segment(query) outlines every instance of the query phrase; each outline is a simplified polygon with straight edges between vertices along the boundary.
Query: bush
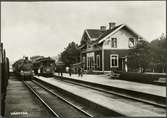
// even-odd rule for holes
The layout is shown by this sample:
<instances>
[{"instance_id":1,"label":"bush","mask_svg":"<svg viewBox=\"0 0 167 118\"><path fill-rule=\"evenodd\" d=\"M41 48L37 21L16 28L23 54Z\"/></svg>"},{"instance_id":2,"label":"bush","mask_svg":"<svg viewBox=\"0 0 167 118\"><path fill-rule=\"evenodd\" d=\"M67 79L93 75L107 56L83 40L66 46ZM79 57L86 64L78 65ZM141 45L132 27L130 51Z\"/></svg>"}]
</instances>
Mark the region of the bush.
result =
<instances>
[{"instance_id":1,"label":"bush","mask_svg":"<svg viewBox=\"0 0 167 118\"><path fill-rule=\"evenodd\" d=\"M146 83L151 83L158 80L159 78L163 76L164 78L165 75L151 74L140 73L132 72L119 72L121 71L117 72L119 71L116 72L120 74L119 79L123 80L132 81Z\"/></svg>"}]
</instances>

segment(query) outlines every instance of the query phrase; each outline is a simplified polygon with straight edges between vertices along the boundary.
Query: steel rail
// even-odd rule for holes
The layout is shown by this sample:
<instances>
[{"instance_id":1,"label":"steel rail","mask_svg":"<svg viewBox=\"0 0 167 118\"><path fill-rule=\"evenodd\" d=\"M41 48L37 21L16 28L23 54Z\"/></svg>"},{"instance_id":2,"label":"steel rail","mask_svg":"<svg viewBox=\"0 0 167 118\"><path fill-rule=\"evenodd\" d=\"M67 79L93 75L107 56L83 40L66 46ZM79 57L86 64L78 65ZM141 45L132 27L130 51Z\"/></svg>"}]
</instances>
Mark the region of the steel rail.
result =
<instances>
[{"instance_id":1,"label":"steel rail","mask_svg":"<svg viewBox=\"0 0 167 118\"><path fill-rule=\"evenodd\" d=\"M89 88L103 92L116 95L122 97L134 100L144 103L155 106L159 107L164 108L166 109L166 105L159 104L154 102L152 102L148 100L144 100L139 98L133 97L126 95L116 92L111 91L98 88L88 85L86 85L82 83L82 84L68 80L64 80L63 82L72 83L72 84L81 86Z\"/></svg>"},{"instance_id":2,"label":"steel rail","mask_svg":"<svg viewBox=\"0 0 167 118\"><path fill-rule=\"evenodd\" d=\"M55 118L61 118L48 104L43 100L31 86L26 83L28 82L23 81L23 82L31 91L31 93L32 91L34 95L44 104L46 108L48 108L51 113L55 116L57 117Z\"/></svg>"},{"instance_id":3,"label":"steel rail","mask_svg":"<svg viewBox=\"0 0 167 118\"><path fill-rule=\"evenodd\" d=\"M95 117L89 113L78 107L74 104L70 102L64 98L52 91L47 88L41 84L36 81L33 80L31 81L35 83L47 91L58 97L60 99L67 103L73 107L86 115L90 117Z\"/></svg>"}]
</instances>

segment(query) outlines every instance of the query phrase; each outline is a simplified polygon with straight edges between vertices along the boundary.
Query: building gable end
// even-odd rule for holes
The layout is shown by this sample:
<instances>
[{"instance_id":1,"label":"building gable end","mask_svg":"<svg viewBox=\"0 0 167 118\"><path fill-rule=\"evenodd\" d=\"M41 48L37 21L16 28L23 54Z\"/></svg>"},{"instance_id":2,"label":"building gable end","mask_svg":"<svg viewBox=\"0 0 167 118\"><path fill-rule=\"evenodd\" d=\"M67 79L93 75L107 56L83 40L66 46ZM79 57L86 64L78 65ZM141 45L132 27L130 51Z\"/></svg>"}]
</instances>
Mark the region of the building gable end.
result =
<instances>
[{"instance_id":1,"label":"building gable end","mask_svg":"<svg viewBox=\"0 0 167 118\"><path fill-rule=\"evenodd\" d=\"M142 37L137 33L129 27L126 25L121 25L121 26L117 28L117 29L112 32L108 34L99 41L98 43L101 43L107 39L107 37L111 36L118 32L120 30L125 27L131 32L139 38L137 39L141 39L142 38L143 40L143 37Z\"/></svg>"},{"instance_id":2,"label":"building gable end","mask_svg":"<svg viewBox=\"0 0 167 118\"><path fill-rule=\"evenodd\" d=\"M86 30L85 30L82 36L81 42L81 46L82 45L86 44L91 40L89 35L88 34Z\"/></svg>"},{"instance_id":3,"label":"building gable end","mask_svg":"<svg viewBox=\"0 0 167 118\"><path fill-rule=\"evenodd\" d=\"M108 38L105 37L108 37L114 34L118 31L123 27L126 25L121 25L121 26L117 28L117 29L112 32L108 34L99 41L98 43L101 43Z\"/></svg>"}]
</instances>

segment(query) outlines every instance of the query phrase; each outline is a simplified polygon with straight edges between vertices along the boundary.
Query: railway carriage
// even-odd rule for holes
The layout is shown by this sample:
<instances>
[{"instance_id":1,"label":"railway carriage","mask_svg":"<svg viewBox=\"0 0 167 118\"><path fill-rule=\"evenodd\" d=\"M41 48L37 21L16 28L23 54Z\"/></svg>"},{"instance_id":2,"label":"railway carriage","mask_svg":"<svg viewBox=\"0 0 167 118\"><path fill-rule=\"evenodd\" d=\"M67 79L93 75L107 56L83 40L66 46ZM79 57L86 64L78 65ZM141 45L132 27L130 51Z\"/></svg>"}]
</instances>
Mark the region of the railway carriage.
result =
<instances>
[{"instance_id":1,"label":"railway carriage","mask_svg":"<svg viewBox=\"0 0 167 118\"><path fill-rule=\"evenodd\" d=\"M0 102L0 116L4 116L5 112L5 106L6 92L8 83L9 75L9 60L6 56L5 50L3 48L3 43L0 42L0 99L1 97Z\"/></svg>"},{"instance_id":2,"label":"railway carriage","mask_svg":"<svg viewBox=\"0 0 167 118\"><path fill-rule=\"evenodd\" d=\"M57 63L56 61L56 71L58 74L59 75L63 76L63 72L67 71L65 69L65 65L62 61L58 61Z\"/></svg>"},{"instance_id":3,"label":"railway carriage","mask_svg":"<svg viewBox=\"0 0 167 118\"><path fill-rule=\"evenodd\" d=\"M35 74L45 76L53 76L55 72L55 60L50 58L51 57L45 57L43 58L42 58L38 60L36 60L33 64L33 66Z\"/></svg>"}]
</instances>

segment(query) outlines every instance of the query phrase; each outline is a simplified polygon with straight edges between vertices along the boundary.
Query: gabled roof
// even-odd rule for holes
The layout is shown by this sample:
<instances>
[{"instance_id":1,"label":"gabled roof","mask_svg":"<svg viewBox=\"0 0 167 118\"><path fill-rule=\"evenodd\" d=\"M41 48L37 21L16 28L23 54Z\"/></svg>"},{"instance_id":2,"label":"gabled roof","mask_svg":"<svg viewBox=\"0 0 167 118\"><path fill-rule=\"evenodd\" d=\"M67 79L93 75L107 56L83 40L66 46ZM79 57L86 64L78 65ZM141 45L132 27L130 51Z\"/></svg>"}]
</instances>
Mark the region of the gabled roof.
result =
<instances>
[{"instance_id":1,"label":"gabled roof","mask_svg":"<svg viewBox=\"0 0 167 118\"><path fill-rule=\"evenodd\" d=\"M122 25L119 25L109 30L106 30L100 37L99 36L97 41L101 41L99 40L103 38L114 31Z\"/></svg>"},{"instance_id":2,"label":"gabled roof","mask_svg":"<svg viewBox=\"0 0 167 118\"><path fill-rule=\"evenodd\" d=\"M103 31L99 29L86 29L86 31L90 39L96 39L106 31Z\"/></svg>"},{"instance_id":3,"label":"gabled roof","mask_svg":"<svg viewBox=\"0 0 167 118\"><path fill-rule=\"evenodd\" d=\"M86 33L88 36L91 42L94 43L95 41L95 43L99 41L99 40L103 38L115 30L119 27L122 25L120 25L113 28L114 29L107 30L93 29L86 29L84 33Z\"/></svg>"},{"instance_id":4,"label":"gabled roof","mask_svg":"<svg viewBox=\"0 0 167 118\"><path fill-rule=\"evenodd\" d=\"M98 38L97 42L100 43L104 41L105 39L104 38L110 34L111 35L115 34L116 32L125 27L126 28L134 34L140 38L144 38L142 37L137 33L129 27L126 25L122 24L120 25L119 25L110 30L106 31L103 35Z\"/></svg>"},{"instance_id":5,"label":"gabled roof","mask_svg":"<svg viewBox=\"0 0 167 118\"><path fill-rule=\"evenodd\" d=\"M105 31L103 31L99 29L85 29L83 35L82 34L82 39L83 41L83 36L86 35L88 36L90 42L88 43L91 43L97 40L99 36L100 37ZM81 44L83 45L79 45L79 48L81 48L87 45L83 44L85 45Z\"/></svg>"},{"instance_id":6,"label":"gabled roof","mask_svg":"<svg viewBox=\"0 0 167 118\"><path fill-rule=\"evenodd\" d=\"M114 27L114 28L107 30L103 31L105 30L95 29L86 29L84 32L85 34L86 32L92 44L93 43L97 44L102 42L106 39L103 39L110 34L111 35L115 34L115 33L124 27L125 27L130 31L137 36L142 38L142 37L129 27L126 25L123 24L119 25Z\"/></svg>"}]
</instances>

